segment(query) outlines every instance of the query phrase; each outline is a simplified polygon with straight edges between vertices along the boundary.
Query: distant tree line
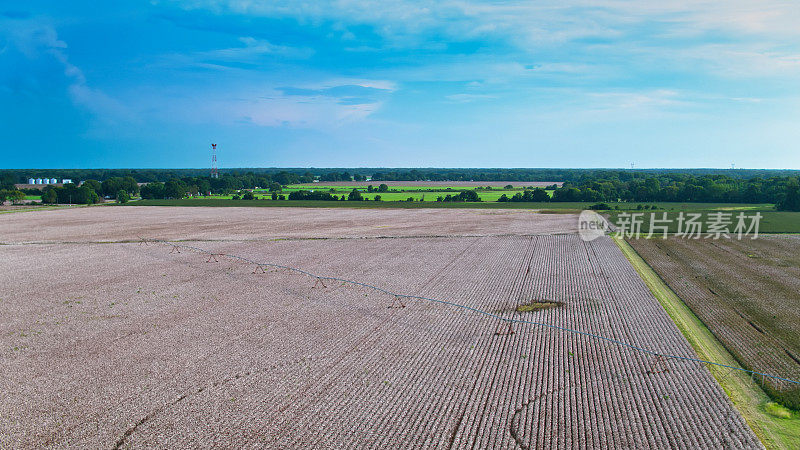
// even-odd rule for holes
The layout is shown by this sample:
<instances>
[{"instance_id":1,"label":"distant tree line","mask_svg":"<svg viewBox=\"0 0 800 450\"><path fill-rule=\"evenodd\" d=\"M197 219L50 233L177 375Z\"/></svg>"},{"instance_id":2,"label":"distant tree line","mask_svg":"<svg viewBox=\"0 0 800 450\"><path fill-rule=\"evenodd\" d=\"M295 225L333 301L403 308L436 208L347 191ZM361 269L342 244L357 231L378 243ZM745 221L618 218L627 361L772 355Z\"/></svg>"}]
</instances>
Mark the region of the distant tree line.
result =
<instances>
[{"instance_id":1,"label":"distant tree line","mask_svg":"<svg viewBox=\"0 0 800 450\"><path fill-rule=\"evenodd\" d=\"M526 189L522 192L515 193L512 197L508 197L507 194L503 194L498 200L498 202L545 202L551 200L546 190L541 188L537 188L533 189Z\"/></svg>"},{"instance_id":2,"label":"distant tree line","mask_svg":"<svg viewBox=\"0 0 800 450\"><path fill-rule=\"evenodd\" d=\"M243 189L268 189L274 193L281 191L283 185L305 182L309 182L314 179L285 172L280 172L272 176L268 175L244 174L221 174L219 178L211 178L207 176L200 176L177 178L172 178L163 183L159 181L149 183L141 187L141 197L145 199L173 199L191 196L214 194L230 194Z\"/></svg>"},{"instance_id":3,"label":"distant tree line","mask_svg":"<svg viewBox=\"0 0 800 450\"><path fill-rule=\"evenodd\" d=\"M328 181L332 182L341 181L355 181L360 182L366 180L366 175L356 172L351 175L350 171L346 171L340 172L332 171L330 172L326 172L319 175L319 181Z\"/></svg>"},{"instance_id":4,"label":"distant tree line","mask_svg":"<svg viewBox=\"0 0 800 450\"><path fill-rule=\"evenodd\" d=\"M774 203L782 210L798 210L798 171L780 170L716 170L712 169L658 170L540 169L254 169L242 173L236 170L223 171L218 178L210 178L206 169L60 169L56 170L0 170L0 189L15 190L14 183L27 176L47 176L70 177L75 180L86 180L84 184L100 197L116 198L122 190L129 197L139 194L138 182L148 184L140 190L142 198L181 198L187 196L231 193L244 189L262 188L278 194L287 184L310 183L317 177L329 181L360 181L370 174L375 182L394 180L407 181L564 181L563 185L555 189L551 198L540 189L527 189L511 196L505 195L498 201L519 202L538 201L581 202L703 202L726 203ZM47 187L46 191L56 190L54 194L46 194L46 201L62 202L63 198L78 195L76 190L65 187L69 192L60 194L56 187ZM472 201L456 194L440 201ZM381 182L376 192L388 192L388 186ZM79 196L87 201L93 198L88 192Z\"/></svg>"},{"instance_id":5,"label":"distant tree line","mask_svg":"<svg viewBox=\"0 0 800 450\"><path fill-rule=\"evenodd\" d=\"M666 202L740 203L781 203L787 195L787 190L794 177L781 177L738 179L723 175L706 175L698 176L676 173L665 174L627 179L616 177L591 179L578 183L566 183L554 192L553 201L587 201L591 202L604 201Z\"/></svg>"},{"instance_id":6,"label":"distant tree line","mask_svg":"<svg viewBox=\"0 0 800 450\"><path fill-rule=\"evenodd\" d=\"M455 195L448 194L443 197L441 196L437 197L437 202L480 202L481 200L478 194L475 190L465 190Z\"/></svg>"},{"instance_id":7,"label":"distant tree line","mask_svg":"<svg viewBox=\"0 0 800 450\"><path fill-rule=\"evenodd\" d=\"M744 180L720 175L709 175L697 176L667 173L659 175L622 179L618 177L587 179L579 183L568 182L553 191L552 199L542 188L526 189L510 197L504 193L498 200L500 202L639 202L688 202L711 203L774 203L779 210L800 211L800 182L794 177L753 178Z\"/></svg>"},{"instance_id":8,"label":"distant tree line","mask_svg":"<svg viewBox=\"0 0 800 450\"><path fill-rule=\"evenodd\" d=\"M366 200L358 189L354 189L347 195L338 196L324 191L319 191L301 190L290 192L288 196L288 200L307 200L330 201L362 201ZM376 196L376 200L380 202L380 196Z\"/></svg>"},{"instance_id":9,"label":"distant tree line","mask_svg":"<svg viewBox=\"0 0 800 450\"><path fill-rule=\"evenodd\" d=\"M128 201L132 195L139 195L139 188L138 184L134 178L128 176L126 177L111 177L101 182L97 180L91 179L86 180L79 186L75 183L71 183L61 186L47 185L41 192L42 203L77 204L92 204L101 202L103 198L116 199L124 203Z\"/></svg>"},{"instance_id":10,"label":"distant tree line","mask_svg":"<svg viewBox=\"0 0 800 450\"><path fill-rule=\"evenodd\" d=\"M310 182L316 177L324 181L363 181L370 177L375 181L515 181L519 182L550 181L570 182L578 184L593 179L618 179L622 180L674 174L696 177L711 175L723 175L730 178L741 180L756 178L768 179L774 177L800 176L799 170L716 169L645 169L629 170L607 169L553 169L531 168L508 169L488 168L465 169L447 168L294 168L237 168L233 169L220 169L220 179L226 176L244 176L267 177L283 185ZM0 184L27 183L28 178L56 177L60 179L67 178L77 181L90 179L105 180L109 178L130 176L140 183L159 181L163 183L172 179L184 179L190 177L209 178L209 168L188 169L0 169Z\"/></svg>"},{"instance_id":11,"label":"distant tree line","mask_svg":"<svg viewBox=\"0 0 800 450\"><path fill-rule=\"evenodd\" d=\"M25 199L25 193L19 190L13 189L0 189L0 205L7 201L14 203L20 202Z\"/></svg>"},{"instance_id":12,"label":"distant tree line","mask_svg":"<svg viewBox=\"0 0 800 450\"><path fill-rule=\"evenodd\" d=\"M800 178L792 178L787 182L785 192L781 199L777 202L776 206L778 210L789 211L800 211Z\"/></svg>"},{"instance_id":13,"label":"distant tree line","mask_svg":"<svg viewBox=\"0 0 800 450\"><path fill-rule=\"evenodd\" d=\"M372 181L461 181L476 182L495 181L538 182L551 181L569 182L578 184L595 179L615 179L626 180L636 178L645 178L670 174L687 175L694 177L700 177L708 175L722 175L735 179L765 178L793 176L800 175L800 171L796 170L715 169L648 169L626 170L600 169L474 169L444 169L433 168L429 169L354 169L371 175Z\"/></svg>"},{"instance_id":14,"label":"distant tree line","mask_svg":"<svg viewBox=\"0 0 800 450\"><path fill-rule=\"evenodd\" d=\"M89 184L85 183L79 187L74 183L68 183L62 187L48 186L42 191L42 203L77 204L92 204L101 202L102 198Z\"/></svg>"}]
</instances>

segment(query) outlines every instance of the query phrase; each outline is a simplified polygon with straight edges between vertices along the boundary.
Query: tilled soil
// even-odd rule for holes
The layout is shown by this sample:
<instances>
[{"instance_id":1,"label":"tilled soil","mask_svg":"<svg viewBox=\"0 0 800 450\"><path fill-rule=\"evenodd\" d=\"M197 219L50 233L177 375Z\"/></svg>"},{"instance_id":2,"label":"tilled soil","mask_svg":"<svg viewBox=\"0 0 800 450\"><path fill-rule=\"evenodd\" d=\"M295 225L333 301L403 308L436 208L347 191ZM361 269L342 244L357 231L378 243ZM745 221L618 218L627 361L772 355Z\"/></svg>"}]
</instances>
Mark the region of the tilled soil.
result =
<instances>
[{"instance_id":1,"label":"tilled soil","mask_svg":"<svg viewBox=\"0 0 800 450\"><path fill-rule=\"evenodd\" d=\"M513 334L497 319L446 304L408 299L404 308L391 308L394 297L369 289L329 281L323 288L308 276L281 271L253 274L255 266L222 257L211 263L206 255L157 244L117 243L50 243L0 246L0 391L0 441L3 447L177 448L196 447L333 448L666 448L752 448L761 446L703 365L659 359L588 336L530 324L513 325ZM584 243L574 234L560 235L246 241L184 242L213 251L368 283L396 293L425 296L511 317L592 333L673 355L694 356L690 347L610 238ZM517 314L515 307L535 300L559 301L559 307ZM484 216L479 228L492 231L490 216ZM169 230L172 235L198 233L190 228ZM62 240L72 242L91 237L87 234ZM233 227L244 234L244 218ZM359 211L367 222L372 211Z\"/></svg>"}]
</instances>

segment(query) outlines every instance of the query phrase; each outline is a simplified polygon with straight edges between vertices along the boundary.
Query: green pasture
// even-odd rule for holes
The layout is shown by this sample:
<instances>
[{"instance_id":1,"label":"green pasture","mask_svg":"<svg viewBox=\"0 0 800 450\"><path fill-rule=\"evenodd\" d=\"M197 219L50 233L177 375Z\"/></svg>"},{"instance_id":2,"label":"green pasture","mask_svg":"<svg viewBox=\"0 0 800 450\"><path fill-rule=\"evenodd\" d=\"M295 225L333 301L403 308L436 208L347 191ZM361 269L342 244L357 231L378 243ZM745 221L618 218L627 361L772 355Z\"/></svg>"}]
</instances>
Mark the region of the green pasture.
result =
<instances>
[{"instance_id":1,"label":"green pasture","mask_svg":"<svg viewBox=\"0 0 800 450\"><path fill-rule=\"evenodd\" d=\"M505 189L501 187L488 188L479 186L467 187L463 186L453 187L431 186L390 186L388 192L367 192L367 187L362 185L356 186L324 186L290 185L283 188L282 194L287 195L291 192L301 190L312 190L316 192L325 192L339 196L349 194L353 189L357 189L364 197L372 200L376 195L380 195L383 201L407 201L408 198L412 198L416 201L436 201L438 196L445 197L449 195L454 196L465 190L476 190L483 202L495 202L504 194L510 198L516 193L525 190L521 187L516 187L512 189ZM265 191L258 190L253 193L264 194L270 194ZM548 194L552 196L553 190L547 190ZM373 184L374 189L377 190L378 184Z\"/></svg>"},{"instance_id":2,"label":"green pasture","mask_svg":"<svg viewBox=\"0 0 800 450\"><path fill-rule=\"evenodd\" d=\"M487 186L483 186L476 184L468 186L444 186L440 185L432 186L389 186L390 191L396 190L405 192L416 191L447 191L476 190L481 191L486 190ZM284 189L295 190L320 190L333 188L337 190L344 190L348 192L355 188L361 191L367 191L367 185L371 184L376 191L381 182L372 182L365 185L329 186L316 184L310 185L304 185L298 184L285 186ZM514 192L524 190L522 185L517 186L512 183L513 189L505 189L500 186L493 186L487 190L498 191L512 191Z\"/></svg>"}]
</instances>

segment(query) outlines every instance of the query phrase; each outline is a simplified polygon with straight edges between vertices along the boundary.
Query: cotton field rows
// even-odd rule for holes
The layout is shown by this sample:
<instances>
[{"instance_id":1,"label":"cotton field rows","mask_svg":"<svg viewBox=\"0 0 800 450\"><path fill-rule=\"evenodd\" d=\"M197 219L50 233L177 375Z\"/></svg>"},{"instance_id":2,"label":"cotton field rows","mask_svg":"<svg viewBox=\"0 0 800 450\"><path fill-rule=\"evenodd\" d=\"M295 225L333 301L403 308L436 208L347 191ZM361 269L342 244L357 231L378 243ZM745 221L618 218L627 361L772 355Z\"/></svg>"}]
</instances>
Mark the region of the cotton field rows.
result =
<instances>
[{"instance_id":1,"label":"cotton field rows","mask_svg":"<svg viewBox=\"0 0 800 450\"><path fill-rule=\"evenodd\" d=\"M389 308L395 298L367 288L332 282L314 288L314 278L281 270L253 274L253 266L222 257L207 263L209 256L187 251L170 253L170 246L127 243L69 244L9 245L2 248L0 331L2 335L0 441L11 446L149 447L388 448L510 448L607 447L757 448L761 445L704 367L696 363L663 360L590 337L528 324L515 324L511 334L501 321L449 305L419 300L406 300L406 308ZM574 234L558 235L364 239L184 242L208 250L372 284L394 292L444 300L506 317L542 322L601 335L660 352L694 357L692 350L610 238L584 243ZM558 302L557 307L522 313L516 312L517 306L539 300Z\"/></svg>"}]
</instances>

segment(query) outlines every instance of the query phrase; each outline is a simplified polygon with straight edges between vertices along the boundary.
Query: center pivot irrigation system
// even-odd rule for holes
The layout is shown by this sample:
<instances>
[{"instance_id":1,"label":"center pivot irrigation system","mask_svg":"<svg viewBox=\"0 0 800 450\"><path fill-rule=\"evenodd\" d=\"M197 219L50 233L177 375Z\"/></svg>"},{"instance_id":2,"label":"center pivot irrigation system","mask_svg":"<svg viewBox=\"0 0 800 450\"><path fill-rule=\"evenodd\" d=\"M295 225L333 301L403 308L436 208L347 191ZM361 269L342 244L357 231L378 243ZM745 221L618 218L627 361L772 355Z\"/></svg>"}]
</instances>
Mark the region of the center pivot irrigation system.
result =
<instances>
[{"instance_id":1,"label":"center pivot irrigation system","mask_svg":"<svg viewBox=\"0 0 800 450\"><path fill-rule=\"evenodd\" d=\"M171 247L170 253L181 253L181 249L197 252L208 256L206 262L218 262L220 256L255 266L252 273L266 273L265 267L292 272L308 276L316 280L312 288L327 288L326 282L338 282L366 288L391 296L394 300L387 308L405 308L408 300L418 300L441 304L469 311L496 319L502 322L495 335L514 335L513 324L526 324L553 329L584 336L628 348L655 357L654 365L647 373L656 373L668 371L665 361L669 359L678 361L698 363L722 367L747 373L751 376L759 376L800 385L800 381L738 367L697 358L661 353L608 337L547 323L521 319L503 317L495 313L448 301L420 296L395 293L374 285L336 277L318 275L298 268L272 263L260 262L234 255L209 251L201 248L159 239L148 239L140 237L139 244L162 244ZM662 365L661 369L654 369L655 365Z\"/></svg>"}]
</instances>

